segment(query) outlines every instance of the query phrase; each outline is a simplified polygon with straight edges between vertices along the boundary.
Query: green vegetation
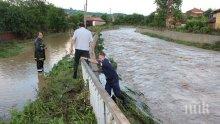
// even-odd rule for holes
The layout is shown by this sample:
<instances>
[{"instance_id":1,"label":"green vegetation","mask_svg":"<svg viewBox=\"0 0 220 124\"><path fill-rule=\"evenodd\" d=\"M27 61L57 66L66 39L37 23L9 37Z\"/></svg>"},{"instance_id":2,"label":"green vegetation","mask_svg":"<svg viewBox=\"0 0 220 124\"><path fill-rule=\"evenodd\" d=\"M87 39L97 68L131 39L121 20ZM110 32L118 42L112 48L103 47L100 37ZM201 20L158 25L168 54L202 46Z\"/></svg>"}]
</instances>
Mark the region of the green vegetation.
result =
<instances>
[{"instance_id":1,"label":"green vegetation","mask_svg":"<svg viewBox=\"0 0 220 124\"><path fill-rule=\"evenodd\" d=\"M133 14L131 15L120 15L116 16L116 18L114 24L117 25L123 25L121 24L126 25L139 25L143 24L144 19L145 19L143 15L137 14Z\"/></svg>"},{"instance_id":2,"label":"green vegetation","mask_svg":"<svg viewBox=\"0 0 220 124\"><path fill-rule=\"evenodd\" d=\"M102 34L100 33L98 33L98 37L95 48L95 55L98 56L100 52L102 52L104 49L104 39L102 38L101 37Z\"/></svg>"},{"instance_id":3,"label":"green vegetation","mask_svg":"<svg viewBox=\"0 0 220 124\"><path fill-rule=\"evenodd\" d=\"M126 99L128 102L126 106L125 106L121 100L118 102L117 103L117 104L122 111L128 119L129 120L131 124L155 124L157 120L153 119L153 117L150 113L150 111L147 105L144 103L140 101L138 101L133 98L129 95L128 94L137 95L139 94L135 94L137 93L127 88L128 91L123 91L122 94Z\"/></svg>"},{"instance_id":4,"label":"green vegetation","mask_svg":"<svg viewBox=\"0 0 220 124\"><path fill-rule=\"evenodd\" d=\"M58 64L54 66L51 72L45 77L44 81L39 83L39 93L37 99L33 102L32 102L25 106L23 111L12 110L12 114L11 123L14 124L40 124L44 123L55 124L62 124L66 123L71 124L96 124L96 119L91 106L90 106L88 97L89 93L87 87L84 86L84 82L81 75L78 79L72 79L73 61L68 57L64 57Z\"/></svg>"},{"instance_id":5,"label":"green vegetation","mask_svg":"<svg viewBox=\"0 0 220 124\"><path fill-rule=\"evenodd\" d=\"M69 25L69 27L75 30L76 29L77 29L80 22L83 22L84 17L83 13L79 12L77 13L71 14L68 19Z\"/></svg>"},{"instance_id":6,"label":"green vegetation","mask_svg":"<svg viewBox=\"0 0 220 124\"><path fill-rule=\"evenodd\" d=\"M0 17L0 32L11 32L18 36L20 38L29 38L33 37L36 33L40 31L45 32L63 32L69 29L70 28L76 28L76 24L81 21L82 21L82 15L70 15L68 16L62 8L55 7L55 6L49 3L44 0L5 0L7 1L0 0L0 12L1 10Z\"/></svg>"},{"instance_id":7,"label":"green vegetation","mask_svg":"<svg viewBox=\"0 0 220 124\"><path fill-rule=\"evenodd\" d=\"M105 13L106 14L101 15L101 17L108 25L111 21L112 23L112 20L111 15L109 15Z\"/></svg>"},{"instance_id":8,"label":"green vegetation","mask_svg":"<svg viewBox=\"0 0 220 124\"><path fill-rule=\"evenodd\" d=\"M10 42L0 42L0 58L4 58L11 57L17 55L22 52L24 51L26 42L25 43L16 41L12 41Z\"/></svg>"},{"instance_id":9,"label":"green vegetation","mask_svg":"<svg viewBox=\"0 0 220 124\"><path fill-rule=\"evenodd\" d=\"M210 18L212 16L213 10L210 8L204 12L203 15L208 18Z\"/></svg>"},{"instance_id":10,"label":"green vegetation","mask_svg":"<svg viewBox=\"0 0 220 124\"><path fill-rule=\"evenodd\" d=\"M152 26L161 27L165 27L170 28L171 25L175 26L177 22L178 23L182 18L182 14L181 10L182 0L155 0L155 2L157 5L158 9L157 9L155 17L152 24L154 25Z\"/></svg>"},{"instance_id":11,"label":"green vegetation","mask_svg":"<svg viewBox=\"0 0 220 124\"><path fill-rule=\"evenodd\" d=\"M158 8L156 11L147 16L139 15L141 14L134 14L130 15L120 14L116 15L116 18L114 24L120 25L124 24L125 25L138 25L145 26L160 27L166 27L166 20L168 16L169 12L168 8L169 9L173 10L172 11L171 15L173 16L173 25L176 25L183 17L183 16L180 9L182 2L182 0L173 0L172 4L169 4L169 2L167 2L171 0L155 0L156 5L157 3Z\"/></svg>"},{"instance_id":12,"label":"green vegetation","mask_svg":"<svg viewBox=\"0 0 220 124\"><path fill-rule=\"evenodd\" d=\"M192 46L205 49L209 50L220 51L220 42L218 42L215 44L201 43L195 43L188 41L175 40L170 38L165 37L155 34L146 32L142 34L144 34L152 37L156 37L167 41L174 42L179 44L183 44L188 46Z\"/></svg>"},{"instance_id":13,"label":"green vegetation","mask_svg":"<svg viewBox=\"0 0 220 124\"><path fill-rule=\"evenodd\" d=\"M178 31L185 32L200 33L209 33L211 32L211 28L209 26L207 22L208 22L208 18L204 16L200 16L202 17L189 17L187 21L185 26L179 27L175 29Z\"/></svg>"}]
</instances>

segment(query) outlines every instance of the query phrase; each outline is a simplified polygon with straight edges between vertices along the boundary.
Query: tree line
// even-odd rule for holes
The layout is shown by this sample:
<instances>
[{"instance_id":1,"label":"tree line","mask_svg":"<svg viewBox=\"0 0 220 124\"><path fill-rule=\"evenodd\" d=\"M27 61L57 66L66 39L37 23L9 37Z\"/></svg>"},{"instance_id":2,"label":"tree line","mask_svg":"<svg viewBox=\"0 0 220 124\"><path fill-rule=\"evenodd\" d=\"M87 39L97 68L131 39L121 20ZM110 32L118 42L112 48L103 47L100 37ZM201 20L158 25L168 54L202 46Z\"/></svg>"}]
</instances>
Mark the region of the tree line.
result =
<instances>
[{"instance_id":1,"label":"tree line","mask_svg":"<svg viewBox=\"0 0 220 124\"><path fill-rule=\"evenodd\" d=\"M105 14L101 16L106 22L112 22L113 24L120 25L135 25L152 27L161 28L166 28L183 32L204 33L211 33L212 31L208 23L208 19L212 16L212 9L208 9L208 10L204 12L203 16L197 17L191 17L181 12L181 10L182 0L155 0L157 7L156 11L153 12L147 16L146 16L139 14L133 14L129 15L123 14L119 14L109 15ZM113 22L112 17L114 17L114 21Z\"/></svg>"},{"instance_id":2,"label":"tree line","mask_svg":"<svg viewBox=\"0 0 220 124\"><path fill-rule=\"evenodd\" d=\"M11 32L18 36L18 37L27 38L33 37L36 33L40 31L45 32L63 32L71 28L76 28L77 24L81 21L83 20L83 14L79 13L73 15L69 15L65 13L64 9L56 7L52 4L49 3L45 0L5 0L7 1L0 0L0 32Z\"/></svg>"}]
</instances>

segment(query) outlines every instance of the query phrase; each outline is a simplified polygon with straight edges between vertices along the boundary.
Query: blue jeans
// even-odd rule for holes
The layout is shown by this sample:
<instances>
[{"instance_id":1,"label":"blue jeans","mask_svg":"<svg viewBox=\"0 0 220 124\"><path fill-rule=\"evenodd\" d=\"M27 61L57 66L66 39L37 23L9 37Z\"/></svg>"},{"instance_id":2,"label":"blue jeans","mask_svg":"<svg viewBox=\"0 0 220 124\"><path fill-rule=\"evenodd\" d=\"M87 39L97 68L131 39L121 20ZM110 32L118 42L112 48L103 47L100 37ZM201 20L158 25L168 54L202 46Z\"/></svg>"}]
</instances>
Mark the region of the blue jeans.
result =
<instances>
[{"instance_id":1,"label":"blue jeans","mask_svg":"<svg viewBox=\"0 0 220 124\"><path fill-rule=\"evenodd\" d=\"M121 91L119 85L119 80L118 79L114 79L110 81L107 80L105 87L105 89L111 97L111 91L113 88L113 91L115 95L115 96L119 98L121 95Z\"/></svg>"}]
</instances>

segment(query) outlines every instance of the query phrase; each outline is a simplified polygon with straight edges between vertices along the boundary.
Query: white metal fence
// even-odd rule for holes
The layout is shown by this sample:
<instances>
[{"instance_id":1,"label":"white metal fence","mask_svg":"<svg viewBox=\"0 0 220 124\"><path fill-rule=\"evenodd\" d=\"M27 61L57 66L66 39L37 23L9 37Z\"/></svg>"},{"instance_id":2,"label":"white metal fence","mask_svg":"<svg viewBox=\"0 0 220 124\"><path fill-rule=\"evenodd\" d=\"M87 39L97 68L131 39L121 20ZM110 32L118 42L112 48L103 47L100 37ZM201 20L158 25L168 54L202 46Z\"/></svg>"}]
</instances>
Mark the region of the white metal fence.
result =
<instances>
[{"instance_id":1,"label":"white metal fence","mask_svg":"<svg viewBox=\"0 0 220 124\"><path fill-rule=\"evenodd\" d=\"M90 98L90 103L93 108L98 124L130 124L128 120L118 107L105 90L98 79L94 73L88 65L83 59L81 64L83 76L84 81L88 83L89 84Z\"/></svg>"}]
</instances>

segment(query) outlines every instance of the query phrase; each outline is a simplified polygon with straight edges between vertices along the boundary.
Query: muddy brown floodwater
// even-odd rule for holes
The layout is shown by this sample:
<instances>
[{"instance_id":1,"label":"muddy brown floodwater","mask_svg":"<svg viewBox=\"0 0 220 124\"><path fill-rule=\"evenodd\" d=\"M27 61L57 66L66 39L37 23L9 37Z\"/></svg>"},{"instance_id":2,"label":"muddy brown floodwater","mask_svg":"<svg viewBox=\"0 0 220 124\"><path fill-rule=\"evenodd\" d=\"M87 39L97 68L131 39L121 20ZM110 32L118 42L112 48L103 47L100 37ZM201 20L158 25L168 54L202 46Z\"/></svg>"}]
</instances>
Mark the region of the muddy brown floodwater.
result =
<instances>
[{"instance_id":1,"label":"muddy brown floodwater","mask_svg":"<svg viewBox=\"0 0 220 124\"><path fill-rule=\"evenodd\" d=\"M135 32L135 29L129 28L121 28L121 29L102 32L105 43L105 50L109 56L112 56L118 64L118 71L122 78L122 82L131 85L134 91L141 92L144 96L144 102L148 105L153 116L165 124L220 124L220 52L216 52L182 45L169 42L156 38L154 38Z\"/></svg>"},{"instance_id":2,"label":"muddy brown floodwater","mask_svg":"<svg viewBox=\"0 0 220 124\"><path fill-rule=\"evenodd\" d=\"M35 100L37 93L38 88L40 87L39 83L40 77L37 72L36 69L36 62L34 61L33 50L33 41L30 41L30 43L27 43L27 50L20 54L20 55L13 57L4 59L0 59L0 118L7 119L10 117L10 111L13 107L21 110L25 104L29 101L31 101ZM44 41L47 47L46 54L45 68L45 72L49 72L52 68L54 64L56 64L60 59L61 61L62 57L66 55L66 48L70 42L69 39L70 38L68 34L61 33L63 34L53 34L49 36L45 37Z\"/></svg>"}]
</instances>

